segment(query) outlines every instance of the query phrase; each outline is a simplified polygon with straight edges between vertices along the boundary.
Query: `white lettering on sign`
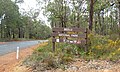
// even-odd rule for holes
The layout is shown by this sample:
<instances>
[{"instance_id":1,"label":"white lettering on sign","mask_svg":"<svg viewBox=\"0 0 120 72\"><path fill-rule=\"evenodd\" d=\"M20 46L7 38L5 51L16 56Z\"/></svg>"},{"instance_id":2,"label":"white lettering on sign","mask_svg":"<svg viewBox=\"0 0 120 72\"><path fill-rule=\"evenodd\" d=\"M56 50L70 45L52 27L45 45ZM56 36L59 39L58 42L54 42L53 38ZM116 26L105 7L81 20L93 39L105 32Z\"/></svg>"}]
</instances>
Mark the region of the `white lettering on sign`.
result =
<instances>
[{"instance_id":1,"label":"white lettering on sign","mask_svg":"<svg viewBox=\"0 0 120 72\"><path fill-rule=\"evenodd\" d=\"M74 37L78 37L78 35L77 34L73 34L70 36Z\"/></svg>"},{"instance_id":2,"label":"white lettering on sign","mask_svg":"<svg viewBox=\"0 0 120 72\"><path fill-rule=\"evenodd\" d=\"M56 42L59 42L59 39L56 39Z\"/></svg>"},{"instance_id":3,"label":"white lettering on sign","mask_svg":"<svg viewBox=\"0 0 120 72\"><path fill-rule=\"evenodd\" d=\"M72 29L68 28L64 28L64 31L72 31Z\"/></svg>"},{"instance_id":4,"label":"white lettering on sign","mask_svg":"<svg viewBox=\"0 0 120 72\"><path fill-rule=\"evenodd\" d=\"M74 44L75 43L78 41L74 40Z\"/></svg>"},{"instance_id":5,"label":"white lettering on sign","mask_svg":"<svg viewBox=\"0 0 120 72\"><path fill-rule=\"evenodd\" d=\"M59 36L69 36L71 35L65 34L59 34Z\"/></svg>"},{"instance_id":6,"label":"white lettering on sign","mask_svg":"<svg viewBox=\"0 0 120 72\"><path fill-rule=\"evenodd\" d=\"M63 39L63 43L64 42L67 40Z\"/></svg>"},{"instance_id":7,"label":"white lettering on sign","mask_svg":"<svg viewBox=\"0 0 120 72\"><path fill-rule=\"evenodd\" d=\"M65 41L69 43L69 40L67 40Z\"/></svg>"},{"instance_id":8,"label":"white lettering on sign","mask_svg":"<svg viewBox=\"0 0 120 72\"><path fill-rule=\"evenodd\" d=\"M70 41L70 43L73 43L73 41Z\"/></svg>"},{"instance_id":9,"label":"white lettering on sign","mask_svg":"<svg viewBox=\"0 0 120 72\"><path fill-rule=\"evenodd\" d=\"M82 41L77 41L77 44L80 44L81 42Z\"/></svg>"}]
</instances>

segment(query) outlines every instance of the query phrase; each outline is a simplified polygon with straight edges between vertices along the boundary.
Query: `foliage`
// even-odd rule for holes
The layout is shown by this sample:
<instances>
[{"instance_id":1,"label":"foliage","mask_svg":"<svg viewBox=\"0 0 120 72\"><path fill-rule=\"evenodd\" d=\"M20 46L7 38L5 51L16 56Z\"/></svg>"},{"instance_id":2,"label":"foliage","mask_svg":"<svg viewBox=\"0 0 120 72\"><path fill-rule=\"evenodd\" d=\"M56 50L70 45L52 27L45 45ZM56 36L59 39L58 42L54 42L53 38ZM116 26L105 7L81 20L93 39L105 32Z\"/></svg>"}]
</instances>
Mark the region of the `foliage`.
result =
<instances>
[{"instance_id":1,"label":"foliage","mask_svg":"<svg viewBox=\"0 0 120 72\"><path fill-rule=\"evenodd\" d=\"M75 44L60 43L56 43L56 49L54 53L52 50L52 42L50 38L48 43L43 43L46 45L42 46L41 46L35 50L31 56L24 61L24 65L25 64L32 67L38 67L38 69L43 70L54 68L56 69L57 68L65 69L65 65L69 64L70 63L76 58L78 58L78 57L86 60L97 59L104 60L102 59L108 60L115 61L119 59L120 59L120 41L119 39L113 40L108 37L110 36L104 36L93 33L91 33L87 36L89 37L89 41L91 41L89 43L88 52L85 52L83 47L78 45L79 46L73 45ZM35 65L37 64L37 66L33 66Z\"/></svg>"},{"instance_id":2,"label":"foliage","mask_svg":"<svg viewBox=\"0 0 120 72\"><path fill-rule=\"evenodd\" d=\"M92 1L94 0L68 0L70 1L64 0L46 0L45 3L44 12L45 16L47 16L49 21L51 25L51 27L75 27L73 26L78 27L83 27L87 28L87 27L91 28L90 26L92 26L92 29L94 31L98 34L105 35L111 35L109 34L114 33L119 34L120 16L119 16L120 11L120 7L118 6L120 6L119 1L115 0L105 0L107 1L98 0ZM91 5L90 7L91 4L93 6L93 11L94 11L92 15L93 17L94 18L90 19L92 17L90 16L89 16L91 8L90 10ZM90 21L91 20L93 20L92 24L89 23ZM93 4L92 4L89 3L93 2ZM88 22L89 24L88 26Z\"/></svg>"},{"instance_id":3,"label":"foliage","mask_svg":"<svg viewBox=\"0 0 120 72\"><path fill-rule=\"evenodd\" d=\"M41 47L41 46L35 50L31 56L24 61L24 64L34 67L33 66L32 64L37 62L37 63L41 64L39 65L40 67L42 63L42 65L45 65L45 69L44 70L49 67L50 68L59 68L66 69L63 67L67 64L69 64L72 60L73 62L73 58L77 56L75 56L76 54L76 50L78 47L74 45L70 45L66 44L63 43L59 45L60 44L56 44L56 48L57 47L55 52L52 51L52 46L51 39L48 43L44 43L47 45Z\"/></svg>"},{"instance_id":4,"label":"foliage","mask_svg":"<svg viewBox=\"0 0 120 72\"><path fill-rule=\"evenodd\" d=\"M89 36L91 44L90 48L89 46L88 58L93 59L103 59L114 60L118 60L120 57L120 50L119 52L120 44L120 39L116 39L115 41L108 38L110 37L106 36L103 36L92 33L89 35Z\"/></svg>"},{"instance_id":5,"label":"foliage","mask_svg":"<svg viewBox=\"0 0 120 72\"><path fill-rule=\"evenodd\" d=\"M21 3L25 1L21 0L15 0L15 2L14 2L10 0L5 0L7 1L1 0L0 3L0 23L1 21L0 26L0 39L1 37L0 41L4 41L7 40L5 41L12 40L17 40L21 38L22 40L23 38L30 39L45 39L49 37L50 37L51 33L51 28L46 25L44 21L40 20L37 20L36 18L38 14L34 14L32 17L28 15L21 14L19 11L19 8L17 4L15 3ZM32 13L34 13L34 11L29 12ZM34 15L34 19L33 17Z\"/></svg>"}]
</instances>

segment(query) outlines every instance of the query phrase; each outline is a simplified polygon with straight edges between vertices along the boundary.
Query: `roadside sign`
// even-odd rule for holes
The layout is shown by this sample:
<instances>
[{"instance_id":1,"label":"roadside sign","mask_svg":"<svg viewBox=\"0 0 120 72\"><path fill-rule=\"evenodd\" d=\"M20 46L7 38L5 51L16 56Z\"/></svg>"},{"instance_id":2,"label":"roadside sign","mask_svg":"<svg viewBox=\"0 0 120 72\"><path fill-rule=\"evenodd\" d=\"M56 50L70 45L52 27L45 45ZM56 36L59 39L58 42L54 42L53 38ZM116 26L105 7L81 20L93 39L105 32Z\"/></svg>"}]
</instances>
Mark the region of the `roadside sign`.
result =
<instances>
[{"instance_id":1,"label":"roadside sign","mask_svg":"<svg viewBox=\"0 0 120 72\"><path fill-rule=\"evenodd\" d=\"M76 44L80 45L81 44L85 44L86 48L85 46L85 51L87 51L87 47L88 35L87 37L88 33L88 29L86 28L87 29L83 28L69 28L57 27L59 28L55 27L56 28L52 28L52 32L53 30L52 35L53 39L52 37L53 47L53 51L55 51L55 43L64 42L62 43Z\"/></svg>"}]
</instances>

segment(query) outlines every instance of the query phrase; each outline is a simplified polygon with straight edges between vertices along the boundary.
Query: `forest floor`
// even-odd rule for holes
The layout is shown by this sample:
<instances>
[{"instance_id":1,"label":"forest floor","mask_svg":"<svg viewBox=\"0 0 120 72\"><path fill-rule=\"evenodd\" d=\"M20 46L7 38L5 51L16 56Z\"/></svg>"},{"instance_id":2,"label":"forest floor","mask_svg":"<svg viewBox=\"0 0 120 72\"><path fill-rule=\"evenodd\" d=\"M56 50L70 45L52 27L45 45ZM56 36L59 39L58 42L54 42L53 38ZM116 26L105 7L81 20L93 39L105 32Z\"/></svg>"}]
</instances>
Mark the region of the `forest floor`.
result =
<instances>
[{"instance_id":1,"label":"forest floor","mask_svg":"<svg viewBox=\"0 0 120 72\"><path fill-rule=\"evenodd\" d=\"M65 66L67 68L65 70L59 69L53 69L41 71L36 71L38 70L34 71L36 70L33 71L32 69L22 65L19 65L14 68L13 72L120 72L120 61L114 62L103 60L93 60L88 62L81 59L76 59L75 61L70 64ZM39 66L38 69L41 69L39 67L41 66Z\"/></svg>"},{"instance_id":2,"label":"forest floor","mask_svg":"<svg viewBox=\"0 0 120 72\"><path fill-rule=\"evenodd\" d=\"M29 55L31 55L35 48L36 48L40 45L38 44L39 45L31 46L31 47L20 50L20 55L18 61L16 58L16 52L14 52L1 56L0 57L0 72L13 72L14 67L15 67L20 64L21 61L25 59L24 58L28 56ZM20 71L23 72L25 71ZM15 72L17 72L16 70Z\"/></svg>"}]
</instances>

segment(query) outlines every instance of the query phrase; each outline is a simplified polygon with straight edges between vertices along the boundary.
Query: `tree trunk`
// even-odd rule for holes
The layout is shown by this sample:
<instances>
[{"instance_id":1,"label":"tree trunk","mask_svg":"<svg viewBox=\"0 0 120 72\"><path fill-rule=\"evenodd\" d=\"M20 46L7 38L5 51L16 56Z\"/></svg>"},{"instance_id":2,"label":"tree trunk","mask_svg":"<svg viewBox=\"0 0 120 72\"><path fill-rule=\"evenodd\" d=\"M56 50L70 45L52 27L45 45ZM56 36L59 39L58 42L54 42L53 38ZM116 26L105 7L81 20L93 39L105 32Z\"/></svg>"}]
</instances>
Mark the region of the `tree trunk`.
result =
<instances>
[{"instance_id":1,"label":"tree trunk","mask_svg":"<svg viewBox=\"0 0 120 72\"><path fill-rule=\"evenodd\" d=\"M102 10L102 25L101 29L102 35L105 35L105 25L104 22L105 24L104 19L104 10Z\"/></svg>"},{"instance_id":2,"label":"tree trunk","mask_svg":"<svg viewBox=\"0 0 120 72\"><path fill-rule=\"evenodd\" d=\"M102 26L101 21L100 13L99 11L98 15L99 27L98 31L99 29L99 34L101 34L101 30Z\"/></svg>"},{"instance_id":3,"label":"tree trunk","mask_svg":"<svg viewBox=\"0 0 120 72\"><path fill-rule=\"evenodd\" d=\"M3 33L2 22L1 25L1 38L3 38Z\"/></svg>"},{"instance_id":4,"label":"tree trunk","mask_svg":"<svg viewBox=\"0 0 120 72\"><path fill-rule=\"evenodd\" d=\"M78 12L77 15L78 13L77 18L77 26L79 29L80 26L79 24L80 20L79 22L80 19L79 18L80 14Z\"/></svg>"},{"instance_id":5,"label":"tree trunk","mask_svg":"<svg viewBox=\"0 0 120 72\"><path fill-rule=\"evenodd\" d=\"M63 0L61 2L62 7L61 12L62 12L61 19L61 26L64 27L64 21L63 10L64 10L63 7Z\"/></svg>"},{"instance_id":6,"label":"tree trunk","mask_svg":"<svg viewBox=\"0 0 120 72\"><path fill-rule=\"evenodd\" d=\"M15 38L15 34L13 29L13 40Z\"/></svg>"},{"instance_id":7,"label":"tree trunk","mask_svg":"<svg viewBox=\"0 0 120 72\"><path fill-rule=\"evenodd\" d=\"M18 37L21 38L21 30L22 29L18 28L18 34L19 32Z\"/></svg>"},{"instance_id":8,"label":"tree trunk","mask_svg":"<svg viewBox=\"0 0 120 72\"><path fill-rule=\"evenodd\" d=\"M98 33L98 29L97 28L98 26L97 22L98 24L97 14L95 14L95 19L96 17L95 24L95 32Z\"/></svg>"},{"instance_id":9,"label":"tree trunk","mask_svg":"<svg viewBox=\"0 0 120 72\"><path fill-rule=\"evenodd\" d=\"M89 28L92 32L93 20L93 0L90 0L90 7L89 20Z\"/></svg>"},{"instance_id":10,"label":"tree trunk","mask_svg":"<svg viewBox=\"0 0 120 72\"><path fill-rule=\"evenodd\" d=\"M120 29L120 1L118 2L119 4L119 28L117 29ZM120 31L119 33L119 39L120 37Z\"/></svg>"},{"instance_id":11,"label":"tree trunk","mask_svg":"<svg viewBox=\"0 0 120 72\"><path fill-rule=\"evenodd\" d=\"M11 38L11 32L9 28L8 33L8 38Z\"/></svg>"},{"instance_id":12,"label":"tree trunk","mask_svg":"<svg viewBox=\"0 0 120 72\"><path fill-rule=\"evenodd\" d=\"M65 10L64 21L64 27L66 28L67 17L66 14L67 14L66 10L67 6L66 8L66 2L64 0L65 6Z\"/></svg>"}]
</instances>

